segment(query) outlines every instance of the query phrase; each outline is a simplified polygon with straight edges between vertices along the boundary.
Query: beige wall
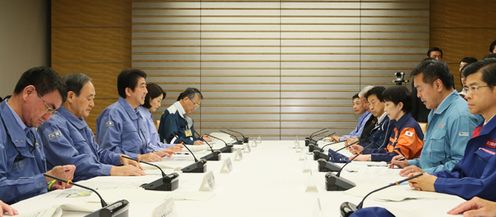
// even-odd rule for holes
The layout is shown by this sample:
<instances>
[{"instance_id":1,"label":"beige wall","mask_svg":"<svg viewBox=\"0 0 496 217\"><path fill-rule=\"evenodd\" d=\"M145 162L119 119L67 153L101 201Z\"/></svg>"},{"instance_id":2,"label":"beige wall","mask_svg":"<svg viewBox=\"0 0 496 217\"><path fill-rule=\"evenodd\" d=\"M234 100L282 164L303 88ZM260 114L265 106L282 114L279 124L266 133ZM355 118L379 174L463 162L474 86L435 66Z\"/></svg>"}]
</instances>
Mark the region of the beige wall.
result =
<instances>
[{"instance_id":1,"label":"beige wall","mask_svg":"<svg viewBox=\"0 0 496 217\"><path fill-rule=\"evenodd\" d=\"M44 65L48 65L48 52L49 50L47 30L48 29L47 22L47 4L45 0L17 0L13 1L9 0L7 1L0 1L0 27L1 31L0 36L0 96L3 97L12 93L15 85L21 74L29 68L33 66Z\"/></svg>"}]
</instances>

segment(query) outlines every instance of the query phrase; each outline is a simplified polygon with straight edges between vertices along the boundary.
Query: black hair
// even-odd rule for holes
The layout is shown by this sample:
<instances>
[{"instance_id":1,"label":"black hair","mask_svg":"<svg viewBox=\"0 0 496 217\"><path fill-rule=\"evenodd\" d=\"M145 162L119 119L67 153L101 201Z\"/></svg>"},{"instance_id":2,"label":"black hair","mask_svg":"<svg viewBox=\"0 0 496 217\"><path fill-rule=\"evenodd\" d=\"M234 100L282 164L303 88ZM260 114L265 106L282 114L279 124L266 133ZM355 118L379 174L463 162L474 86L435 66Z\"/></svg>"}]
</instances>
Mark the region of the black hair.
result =
<instances>
[{"instance_id":1,"label":"black hair","mask_svg":"<svg viewBox=\"0 0 496 217\"><path fill-rule=\"evenodd\" d=\"M120 74L118 75L117 84L118 93L120 97L125 98L126 98L126 91L125 93L126 88L130 88L133 92L137 85L139 77L140 78L144 78L146 79L147 74L143 71L138 69L134 69L130 68L132 69L126 69L122 70Z\"/></svg>"},{"instance_id":2,"label":"black hair","mask_svg":"<svg viewBox=\"0 0 496 217\"><path fill-rule=\"evenodd\" d=\"M454 83L453 76L450 72L448 66L445 62L442 62L430 59L426 59L417 65L411 72L411 76L414 77L420 74L423 74L423 82L425 83L432 84L436 79L440 79L444 85L446 89L451 89L454 87Z\"/></svg>"},{"instance_id":3,"label":"black hair","mask_svg":"<svg viewBox=\"0 0 496 217\"><path fill-rule=\"evenodd\" d=\"M16 85L14 90L14 94L20 94L24 88L30 85L34 86L37 92L40 97L45 95L54 91L58 91L58 92L62 98L63 103L66 98L66 89L63 83L61 78L56 71L49 67L44 66L35 67L31 68L24 72L18 81Z\"/></svg>"},{"instance_id":4,"label":"black hair","mask_svg":"<svg viewBox=\"0 0 496 217\"><path fill-rule=\"evenodd\" d=\"M483 60L490 59L495 59L496 57L496 53L492 53L487 55L483 58Z\"/></svg>"},{"instance_id":5,"label":"black hair","mask_svg":"<svg viewBox=\"0 0 496 217\"><path fill-rule=\"evenodd\" d=\"M442 49L441 49L438 47L434 47L430 48L427 52L427 57L430 57L431 52L437 51L441 53L441 57L443 57L443 53Z\"/></svg>"},{"instance_id":6,"label":"black hair","mask_svg":"<svg viewBox=\"0 0 496 217\"><path fill-rule=\"evenodd\" d=\"M493 59L487 59L467 65L463 71L464 76L466 77L472 74L474 74L480 71L482 74L482 81L484 81L491 88L493 88L496 84L496 59L492 58Z\"/></svg>"},{"instance_id":7,"label":"black hair","mask_svg":"<svg viewBox=\"0 0 496 217\"><path fill-rule=\"evenodd\" d=\"M199 95L201 100L202 98L203 100L203 96L202 94L197 88L193 88L189 87L178 96L177 101L179 101L187 97L188 98L191 100L196 96L194 95Z\"/></svg>"},{"instance_id":8,"label":"black hair","mask_svg":"<svg viewBox=\"0 0 496 217\"><path fill-rule=\"evenodd\" d=\"M364 97L367 99L371 96L374 95L382 102L384 102L383 93L385 89L385 87L381 86L376 86L374 87L365 93Z\"/></svg>"},{"instance_id":9,"label":"black hair","mask_svg":"<svg viewBox=\"0 0 496 217\"><path fill-rule=\"evenodd\" d=\"M358 93L352 96L352 100L357 99L359 99L359 94Z\"/></svg>"},{"instance_id":10,"label":"black hair","mask_svg":"<svg viewBox=\"0 0 496 217\"><path fill-rule=\"evenodd\" d=\"M459 63L464 62L468 64L479 61L476 59L478 58L472 57L463 57L459 62Z\"/></svg>"},{"instance_id":11,"label":"black hair","mask_svg":"<svg viewBox=\"0 0 496 217\"><path fill-rule=\"evenodd\" d=\"M161 88L161 86L155 83L147 83L147 90L148 92L145 98L145 100L143 106L146 108L151 108L151 101L156 98L160 96L162 96L164 100L166 96L166 92Z\"/></svg>"},{"instance_id":12,"label":"black hair","mask_svg":"<svg viewBox=\"0 0 496 217\"><path fill-rule=\"evenodd\" d=\"M388 88L383 92L383 97L384 101L388 101L393 103L397 106L400 102L404 104L403 105L402 112L403 110L406 114L412 110L411 99L411 95L408 89L404 86L392 86Z\"/></svg>"},{"instance_id":13,"label":"black hair","mask_svg":"<svg viewBox=\"0 0 496 217\"><path fill-rule=\"evenodd\" d=\"M496 40L495 40L490 44L489 49L489 53L493 53L494 50L496 46Z\"/></svg>"},{"instance_id":14,"label":"black hair","mask_svg":"<svg viewBox=\"0 0 496 217\"><path fill-rule=\"evenodd\" d=\"M82 73L74 73L76 74L72 74L64 76L63 80L65 84L67 89L66 90L67 92L71 91L74 92L78 97L80 94L81 90L85 84L91 81L91 78L86 75Z\"/></svg>"}]
</instances>

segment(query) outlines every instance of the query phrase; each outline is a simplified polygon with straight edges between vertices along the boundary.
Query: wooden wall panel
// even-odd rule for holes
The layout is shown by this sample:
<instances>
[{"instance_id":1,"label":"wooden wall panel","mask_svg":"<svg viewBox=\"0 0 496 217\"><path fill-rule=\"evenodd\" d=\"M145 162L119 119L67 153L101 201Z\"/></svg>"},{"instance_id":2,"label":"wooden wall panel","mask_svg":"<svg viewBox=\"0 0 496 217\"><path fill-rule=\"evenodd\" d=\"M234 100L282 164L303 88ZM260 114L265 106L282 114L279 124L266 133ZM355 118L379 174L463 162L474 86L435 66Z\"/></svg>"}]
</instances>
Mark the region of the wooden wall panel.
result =
<instances>
[{"instance_id":1,"label":"wooden wall panel","mask_svg":"<svg viewBox=\"0 0 496 217\"><path fill-rule=\"evenodd\" d=\"M490 43L496 39L496 20L491 15L496 5L496 1L490 0L474 0L469 2L462 0L452 0L448 1L438 0L430 0L430 46L437 46L444 50L444 59L448 64L455 77L455 83L459 90L461 87L458 70L458 61L465 56L472 56L479 59L488 54L488 48Z\"/></svg>"},{"instance_id":2,"label":"wooden wall panel","mask_svg":"<svg viewBox=\"0 0 496 217\"><path fill-rule=\"evenodd\" d=\"M52 0L51 59L51 64L53 68L63 75L76 72L82 72L92 77L96 89L97 95L95 102L96 105L87 121L92 129L96 130L95 125L95 121L101 110L112 103L117 99L116 80L117 75L123 68L127 68L131 66L131 0L82 0L78 1L68 0Z\"/></svg>"}]
</instances>

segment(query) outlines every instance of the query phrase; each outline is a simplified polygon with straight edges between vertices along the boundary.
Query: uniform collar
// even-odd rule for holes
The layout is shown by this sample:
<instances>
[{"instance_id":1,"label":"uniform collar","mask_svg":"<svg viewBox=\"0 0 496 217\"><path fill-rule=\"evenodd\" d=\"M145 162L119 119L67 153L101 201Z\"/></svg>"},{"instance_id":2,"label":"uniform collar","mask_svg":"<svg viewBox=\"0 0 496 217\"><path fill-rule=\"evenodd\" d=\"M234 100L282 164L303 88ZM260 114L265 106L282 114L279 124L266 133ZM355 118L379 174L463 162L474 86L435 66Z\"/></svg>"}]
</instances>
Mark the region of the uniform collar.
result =
<instances>
[{"instance_id":1,"label":"uniform collar","mask_svg":"<svg viewBox=\"0 0 496 217\"><path fill-rule=\"evenodd\" d=\"M437 114L442 114L451 104L451 103L457 99L457 97L460 97L460 95L454 90L444 99L443 100L435 110L434 113Z\"/></svg>"},{"instance_id":2,"label":"uniform collar","mask_svg":"<svg viewBox=\"0 0 496 217\"><path fill-rule=\"evenodd\" d=\"M26 135L28 130L32 130L35 128L29 128L22 122L20 117L15 113L13 109L8 105L7 100L4 100L0 105L0 111L3 117L3 121L6 129L8 133L16 147L26 147L27 143L26 142L27 138Z\"/></svg>"},{"instance_id":3,"label":"uniform collar","mask_svg":"<svg viewBox=\"0 0 496 217\"><path fill-rule=\"evenodd\" d=\"M87 125L85 121L84 120L77 117L72 113L62 106L63 107L60 107L57 113L64 118L73 125L80 130L84 129Z\"/></svg>"},{"instance_id":4,"label":"uniform collar","mask_svg":"<svg viewBox=\"0 0 496 217\"><path fill-rule=\"evenodd\" d=\"M399 126L403 126L403 124L405 124L410 118L411 117L412 117L410 113L405 113L400 119L396 121L396 125Z\"/></svg>"},{"instance_id":5,"label":"uniform collar","mask_svg":"<svg viewBox=\"0 0 496 217\"><path fill-rule=\"evenodd\" d=\"M480 135L483 135L488 134L493 130L496 128L496 119L494 115L493 117L488 121L489 122L484 125L481 124L482 128L480 132Z\"/></svg>"},{"instance_id":6,"label":"uniform collar","mask_svg":"<svg viewBox=\"0 0 496 217\"><path fill-rule=\"evenodd\" d=\"M172 105L174 105L182 118L185 118L184 115L186 113L183 107L180 102L181 101L177 101Z\"/></svg>"},{"instance_id":7,"label":"uniform collar","mask_svg":"<svg viewBox=\"0 0 496 217\"><path fill-rule=\"evenodd\" d=\"M384 111L383 114L379 117L378 118L378 123L377 121L378 124L382 123L385 119L387 115L386 111L385 113Z\"/></svg>"},{"instance_id":8,"label":"uniform collar","mask_svg":"<svg viewBox=\"0 0 496 217\"><path fill-rule=\"evenodd\" d=\"M138 119L137 112L137 110L133 109L131 106L124 98L121 97L120 96L118 101L120 105L121 105L132 120L134 120Z\"/></svg>"}]
</instances>

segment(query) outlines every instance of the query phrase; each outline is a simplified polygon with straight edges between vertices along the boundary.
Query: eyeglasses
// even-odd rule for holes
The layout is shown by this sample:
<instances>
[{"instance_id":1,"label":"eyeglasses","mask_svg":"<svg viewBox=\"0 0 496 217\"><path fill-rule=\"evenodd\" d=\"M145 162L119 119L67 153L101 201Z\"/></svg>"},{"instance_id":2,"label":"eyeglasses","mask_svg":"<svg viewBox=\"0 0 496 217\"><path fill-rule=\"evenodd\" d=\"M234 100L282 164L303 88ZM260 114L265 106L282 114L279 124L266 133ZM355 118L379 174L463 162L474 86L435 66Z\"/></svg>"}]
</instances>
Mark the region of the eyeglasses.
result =
<instances>
[{"instance_id":1,"label":"eyeglasses","mask_svg":"<svg viewBox=\"0 0 496 217\"><path fill-rule=\"evenodd\" d=\"M39 99L41 99L44 104L45 108L46 106L47 112L45 113L48 113L52 115L56 113L56 109L48 104L39 94L37 95Z\"/></svg>"},{"instance_id":2,"label":"eyeglasses","mask_svg":"<svg viewBox=\"0 0 496 217\"><path fill-rule=\"evenodd\" d=\"M490 87L486 85L482 86L478 86L472 85L474 86L464 86L463 89L466 93L472 92L476 92L481 88L486 87Z\"/></svg>"}]
</instances>

